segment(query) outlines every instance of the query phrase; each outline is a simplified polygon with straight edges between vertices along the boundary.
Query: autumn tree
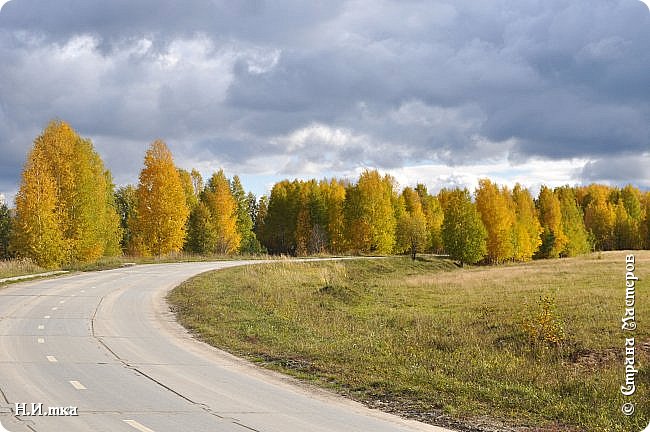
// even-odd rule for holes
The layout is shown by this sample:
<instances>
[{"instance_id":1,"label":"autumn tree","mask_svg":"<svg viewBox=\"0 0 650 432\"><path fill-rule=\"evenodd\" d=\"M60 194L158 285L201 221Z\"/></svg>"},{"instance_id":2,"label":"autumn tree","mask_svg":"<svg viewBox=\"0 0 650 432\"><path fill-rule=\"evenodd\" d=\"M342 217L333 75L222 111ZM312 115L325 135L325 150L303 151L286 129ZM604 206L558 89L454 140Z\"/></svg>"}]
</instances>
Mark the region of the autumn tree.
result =
<instances>
[{"instance_id":1,"label":"autumn tree","mask_svg":"<svg viewBox=\"0 0 650 432\"><path fill-rule=\"evenodd\" d=\"M312 223L309 205L308 189L301 183L298 192L298 202L294 239L295 237L295 254L298 256L304 256L308 254L309 240L312 227Z\"/></svg>"},{"instance_id":2,"label":"autumn tree","mask_svg":"<svg viewBox=\"0 0 650 432\"><path fill-rule=\"evenodd\" d=\"M642 244L645 249L650 249L650 192L645 192L641 197L641 212L642 210L640 229L640 233Z\"/></svg>"},{"instance_id":3,"label":"autumn tree","mask_svg":"<svg viewBox=\"0 0 650 432\"><path fill-rule=\"evenodd\" d=\"M156 139L151 145L145 154L144 167L140 173L137 191L137 207L136 216L131 226L132 238L134 250L143 255L162 255L180 251L183 246L186 234L185 226L189 213L186 197L179 174L174 164L172 154L164 142Z\"/></svg>"},{"instance_id":4,"label":"autumn tree","mask_svg":"<svg viewBox=\"0 0 650 432\"><path fill-rule=\"evenodd\" d=\"M251 197L247 195L238 176L236 174L231 181L231 192L236 204L236 214L237 220L236 225L240 240L239 252L244 253L258 253L261 247L253 231L253 221L250 208L251 202ZM253 201L254 204L254 196Z\"/></svg>"},{"instance_id":5,"label":"autumn tree","mask_svg":"<svg viewBox=\"0 0 650 432\"><path fill-rule=\"evenodd\" d=\"M115 197L116 209L119 217L122 235L120 243L121 247L124 252L132 253L135 251L129 250L129 246L132 245L132 236L131 227L136 216L137 206L137 190L132 184L118 188L115 192Z\"/></svg>"},{"instance_id":6,"label":"autumn tree","mask_svg":"<svg viewBox=\"0 0 650 432\"><path fill-rule=\"evenodd\" d=\"M617 249L639 249L643 248L643 231L642 227L643 221L643 211L641 203L642 196L640 191L631 185L627 185L617 192L615 202L614 200L616 218L614 226L614 234Z\"/></svg>"},{"instance_id":7,"label":"autumn tree","mask_svg":"<svg viewBox=\"0 0 650 432\"><path fill-rule=\"evenodd\" d=\"M324 252L328 246L327 225L327 215L324 198L321 190L318 184L314 179L307 181L298 181L294 190L296 197L292 201L296 204L295 245L295 251L296 255L305 255Z\"/></svg>"},{"instance_id":8,"label":"autumn tree","mask_svg":"<svg viewBox=\"0 0 650 432\"><path fill-rule=\"evenodd\" d=\"M584 199L585 206L584 215L585 228L591 232L596 250L612 250L615 246L614 227L616 219L616 213L614 207L609 199L610 190L607 186L599 185L590 185L587 189L587 193Z\"/></svg>"},{"instance_id":9,"label":"autumn tree","mask_svg":"<svg viewBox=\"0 0 650 432\"><path fill-rule=\"evenodd\" d=\"M275 184L272 189L264 212L262 212L262 202L260 202L260 213L264 213L264 217L261 221L258 215L258 225L259 239L269 252L275 254L294 254L296 247L295 237L297 216L299 209L299 202L298 204L300 186L298 181L292 182L285 180ZM263 229L259 227L263 225Z\"/></svg>"},{"instance_id":10,"label":"autumn tree","mask_svg":"<svg viewBox=\"0 0 650 432\"><path fill-rule=\"evenodd\" d=\"M344 215L343 211L346 194L345 183L335 179L329 181L325 180L320 183L323 198L325 202L326 214L327 235L329 242L329 250L333 253L342 253L345 249L345 236Z\"/></svg>"},{"instance_id":11,"label":"autumn tree","mask_svg":"<svg viewBox=\"0 0 650 432\"><path fill-rule=\"evenodd\" d=\"M566 236L567 240L566 245L559 255L569 257L584 254L591 251L591 247L589 235L584 224L584 218L581 208L578 203L572 188L565 186L566 187L556 188L554 192L557 196L560 204L561 214L561 224L562 230Z\"/></svg>"},{"instance_id":12,"label":"autumn tree","mask_svg":"<svg viewBox=\"0 0 650 432\"><path fill-rule=\"evenodd\" d=\"M60 232L61 242L56 241L61 249L52 260L40 257L51 265L55 263L87 262L92 261L104 255L114 255L120 252L119 241L121 236L118 217L115 207L112 179L109 171L105 169L101 159L94 149L91 141L80 137L67 123L60 121L51 121L34 143L32 160L28 164L33 170L37 170L54 183L54 191L52 197L40 197L42 201L31 203L31 211L38 213L36 207L42 204L48 208L53 200L56 214L57 228ZM16 243L16 245L18 254L31 254L27 251L39 247ZM21 225L17 229L32 229L24 224L28 218L23 207ZM25 240L30 236L24 232L18 232L16 237ZM35 181L32 176L23 177L23 181ZM24 183L25 190L34 190ZM44 184L35 187L44 191ZM42 210L46 213L50 210Z\"/></svg>"},{"instance_id":13,"label":"autumn tree","mask_svg":"<svg viewBox=\"0 0 650 432\"><path fill-rule=\"evenodd\" d=\"M512 196L515 207L515 212L516 216L514 230L514 250L513 256L516 261L530 261L542 243L541 236L543 230L539 221L533 198L528 190L524 188L520 185L516 184L512 192Z\"/></svg>"},{"instance_id":14,"label":"autumn tree","mask_svg":"<svg viewBox=\"0 0 650 432\"><path fill-rule=\"evenodd\" d=\"M120 252L119 242L120 238L119 221L115 207L112 180L110 172L106 170L99 156L94 150L90 140L82 139L66 122L52 122L35 142L35 146L42 147L47 162L57 184L57 204L67 245L68 262L78 261L85 262L92 261L104 255L114 255Z\"/></svg>"},{"instance_id":15,"label":"autumn tree","mask_svg":"<svg viewBox=\"0 0 650 432\"><path fill-rule=\"evenodd\" d=\"M210 211L204 202L201 201L191 210L188 222L188 229L186 245L187 249L191 252L199 254L212 254L216 249L216 231L213 224Z\"/></svg>"},{"instance_id":16,"label":"autumn tree","mask_svg":"<svg viewBox=\"0 0 650 432\"><path fill-rule=\"evenodd\" d=\"M514 255L514 243L513 239L516 214L513 202L510 193L506 188L500 189L498 186L487 179L480 179L479 186L476 191L476 206L488 234L487 243L487 253L489 261L497 264L506 260L511 259Z\"/></svg>"},{"instance_id":17,"label":"autumn tree","mask_svg":"<svg viewBox=\"0 0 650 432\"><path fill-rule=\"evenodd\" d=\"M441 229L444 215L442 208L437 197L430 195L427 190L426 186L422 184L418 184L415 189L419 196L425 218L428 233L429 243L426 248L426 250L436 253L442 253L443 249L443 245L441 233Z\"/></svg>"},{"instance_id":18,"label":"autumn tree","mask_svg":"<svg viewBox=\"0 0 650 432\"><path fill-rule=\"evenodd\" d=\"M614 221L612 233L613 249L621 250L626 249L634 249L636 229L635 222L628 214L623 202L620 200L613 205L614 215Z\"/></svg>"},{"instance_id":19,"label":"autumn tree","mask_svg":"<svg viewBox=\"0 0 650 432\"><path fill-rule=\"evenodd\" d=\"M414 261L416 258L416 254L425 250L430 241L426 218L420 201L420 197L416 191L408 187L403 190L401 197L404 204L404 211L399 217L397 221L396 240L396 250L399 252L408 252Z\"/></svg>"},{"instance_id":20,"label":"autumn tree","mask_svg":"<svg viewBox=\"0 0 650 432\"><path fill-rule=\"evenodd\" d=\"M542 258L558 258L569 242L562 228L562 213L559 199L557 197L550 188L542 185L538 199L538 209L540 222L543 230L542 237L542 244L538 252L538 256Z\"/></svg>"},{"instance_id":21,"label":"autumn tree","mask_svg":"<svg viewBox=\"0 0 650 432\"><path fill-rule=\"evenodd\" d=\"M238 210L237 203L231 192L230 183L221 169L211 177L206 186L202 196L202 201L206 204L211 216L211 222L214 229L215 243L215 247L214 252L220 254L229 254L236 253L239 249L241 241L241 237L237 227L237 222Z\"/></svg>"},{"instance_id":22,"label":"autumn tree","mask_svg":"<svg viewBox=\"0 0 650 432\"><path fill-rule=\"evenodd\" d=\"M330 240L328 228L328 202L320 183L315 180L311 180L303 183L305 189L310 223L309 222L308 249L308 254L324 253L328 250Z\"/></svg>"},{"instance_id":23,"label":"autumn tree","mask_svg":"<svg viewBox=\"0 0 650 432\"><path fill-rule=\"evenodd\" d=\"M394 180L389 176L381 177L376 170L370 171L366 170L361 175L356 185L350 186L346 192L346 200L344 204L344 213L346 228L346 235L350 249L362 252L371 252L383 254L391 253L395 244L395 232L396 222L393 204L394 192Z\"/></svg>"},{"instance_id":24,"label":"autumn tree","mask_svg":"<svg viewBox=\"0 0 650 432\"><path fill-rule=\"evenodd\" d=\"M476 207L472 202L468 191L457 189L446 194L445 201L444 220L442 226L442 236L445 249L452 259L460 261L461 265L465 263L475 263L483 259L487 253L487 233Z\"/></svg>"},{"instance_id":25,"label":"autumn tree","mask_svg":"<svg viewBox=\"0 0 650 432\"><path fill-rule=\"evenodd\" d=\"M177 168L179 178L184 194L187 207L190 212L198 203L199 199L199 195L196 191L193 180L189 172L181 168Z\"/></svg>"},{"instance_id":26,"label":"autumn tree","mask_svg":"<svg viewBox=\"0 0 650 432\"><path fill-rule=\"evenodd\" d=\"M362 207L362 194L357 185L349 184L346 188L345 199L343 207L346 249L356 253L360 253L368 251L372 242L370 221L364 215Z\"/></svg>"},{"instance_id":27,"label":"autumn tree","mask_svg":"<svg viewBox=\"0 0 650 432\"><path fill-rule=\"evenodd\" d=\"M66 243L64 239L60 213L57 209L57 192L56 182L49 169L41 148L33 148L29 155L22 176L21 186L15 198L16 206L16 213L10 243L10 248L17 256L31 259L39 265L48 268L54 268L64 263L66 258Z\"/></svg>"}]
</instances>

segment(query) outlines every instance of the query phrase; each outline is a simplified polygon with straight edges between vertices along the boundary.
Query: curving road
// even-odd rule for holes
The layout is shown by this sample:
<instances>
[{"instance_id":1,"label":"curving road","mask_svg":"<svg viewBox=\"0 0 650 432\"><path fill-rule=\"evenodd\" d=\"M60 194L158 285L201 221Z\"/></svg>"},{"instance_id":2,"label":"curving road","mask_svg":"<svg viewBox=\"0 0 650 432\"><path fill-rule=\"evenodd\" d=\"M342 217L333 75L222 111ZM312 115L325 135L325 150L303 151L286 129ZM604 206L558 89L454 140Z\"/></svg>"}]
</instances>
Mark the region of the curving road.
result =
<instances>
[{"instance_id":1,"label":"curving road","mask_svg":"<svg viewBox=\"0 0 650 432\"><path fill-rule=\"evenodd\" d=\"M385 414L337 396L302 385L291 379L259 368L193 339L175 321L164 300L165 294L185 279L204 271L251 263L246 261L145 265L92 273L85 273L12 285L0 290L0 423L11 432L25 431L196 432L237 431L317 432L326 431L420 431L443 432L447 430ZM78 416L15 416L17 402L30 414L34 403L36 413L40 402L43 414L51 407L77 407Z\"/></svg>"}]
</instances>

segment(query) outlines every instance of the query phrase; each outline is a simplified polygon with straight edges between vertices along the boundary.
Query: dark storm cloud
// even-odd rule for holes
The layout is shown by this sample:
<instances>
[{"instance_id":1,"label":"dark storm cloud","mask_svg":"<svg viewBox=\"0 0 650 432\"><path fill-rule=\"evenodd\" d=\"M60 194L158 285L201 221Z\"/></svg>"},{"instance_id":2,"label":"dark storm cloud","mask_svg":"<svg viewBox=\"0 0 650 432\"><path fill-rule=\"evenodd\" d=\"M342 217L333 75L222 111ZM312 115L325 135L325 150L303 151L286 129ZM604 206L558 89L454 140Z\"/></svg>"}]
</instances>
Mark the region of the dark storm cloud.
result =
<instances>
[{"instance_id":1,"label":"dark storm cloud","mask_svg":"<svg viewBox=\"0 0 650 432\"><path fill-rule=\"evenodd\" d=\"M314 2L249 0L240 2L199 0L171 1L12 0L0 10L0 191L16 183L22 160L35 134L53 117L67 120L85 136L91 136L119 179L135 178L134 170L147 144L157 136L167 140L180 163L212 160L239 170L291 173L309 165L328 171L345 171L361 166L391 167L428 162L463 164L507 157L516 163L533 157L589 159L594 163L585 169L584 178L598 177L599 160L648 153L650 137L650 12L639 0L503 0L486 2L466 1L340 1ZM262 157L273 159L273 166L250 162Z\"/></svg>"},{"instance_id":2,"label":"dark storm cloud","mask_svg":"<svg viewBox=\"0 0 650 432\"><path fill-rule=\"evenodd\" d=\"M650 188L650 156L634 156L615 158L610 158L587 163L582 172L582 178L584 182L604 182L617 185L624 185L629 183L646 188Z\"/></svg>"},{"instance_id":3,"label":"dark storm cloud","mask_svg":"<svg viewBox=\"0 0 650 432\"><path fill-rule=\"evenodd\" d=\"M186 37L198 33L210 34L220 38L233 38L264 42L280 42L306 31L315 24L336 16L341 1L307 2L292 0L277 1L249 0L232 1L226 0L113 0L109 1L85 0L15 0L6 5L0 18L0 27L15 31L27 31L43 35L47 38L62 41L79 34L97 35L106 43L105 48L119 49L120 41L145 35L155 35L157 44L163 45L177 37Z\"/></svg>"}]
</instances>

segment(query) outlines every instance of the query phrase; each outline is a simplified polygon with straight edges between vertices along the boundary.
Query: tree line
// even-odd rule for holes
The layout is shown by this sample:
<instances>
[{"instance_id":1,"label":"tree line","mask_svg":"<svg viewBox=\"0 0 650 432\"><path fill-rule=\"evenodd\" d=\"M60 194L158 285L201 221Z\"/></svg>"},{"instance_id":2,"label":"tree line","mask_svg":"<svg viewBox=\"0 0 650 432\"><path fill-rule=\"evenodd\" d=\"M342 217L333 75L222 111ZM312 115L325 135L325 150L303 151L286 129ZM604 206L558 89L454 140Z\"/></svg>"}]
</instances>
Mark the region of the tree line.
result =
<instances>
[{"instance_id":1,"label":"tree line","mask_svg":"<svg viewBox=\"0 0 650 432\"><path fill-rule=\"evenodd\" d=\"M595 184L584 186L542 187L536 198L520 184L511 189L483 178L472 195L466 188L444 189L432 195L423 184L399 190L394 178L371 169L362 172L356 182L338 179L278 181L268 195L258 198L244 189L238 176L228 179L221 169L205 181L197 170L187 171L175 166L171 152L163 141L155 140L146 152L138 184L114 188L111 175L88 139L82 138L65 121L52 121L36 139L27 158L13 209L4 204L0 208L0 253L2 258L23 257L47 268L94 261L101 257L121 255L158 256L184 251L199 254L286 254L300 256L315 254L410 254L414 259L421 252L447 254L462 263L490 263L573 256L597 250L650 248L650 194L630 185L621 188Z\"/></svg>"}]
</instances>

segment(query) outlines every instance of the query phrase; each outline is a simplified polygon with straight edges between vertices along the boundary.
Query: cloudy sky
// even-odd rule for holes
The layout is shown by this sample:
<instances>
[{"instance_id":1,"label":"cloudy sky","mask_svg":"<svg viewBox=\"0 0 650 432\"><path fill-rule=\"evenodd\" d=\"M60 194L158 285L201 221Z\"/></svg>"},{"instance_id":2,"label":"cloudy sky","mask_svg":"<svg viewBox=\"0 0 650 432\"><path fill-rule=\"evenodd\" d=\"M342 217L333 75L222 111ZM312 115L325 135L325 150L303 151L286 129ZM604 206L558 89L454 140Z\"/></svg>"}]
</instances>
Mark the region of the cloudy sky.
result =
<instances>
[{"instance_id":1,"label":"cloudy sky","mask_svg":"<svg viewBox=\"0 0 650 432\"><path fill-rule=\"evenodd\" d=\"M39 131L54 117L66 120L83 135L91 138L119 184L135 182L148 144L157 137L167 141L179 166L199 169L206 175L222 166L228 175L240 174L246 187L262 194L273 181L287 177L354 176L366 166L394 174L402 186L422 181L435 190L444 185L475 185L477 178L486 176L503 183L521 182L527 185L602 182L650 187L650 10L640 0L403 0L307 1L285 0L108 0L0 0L0 193L13 197L25 157Z\"/></svg>"}]
</instances>

